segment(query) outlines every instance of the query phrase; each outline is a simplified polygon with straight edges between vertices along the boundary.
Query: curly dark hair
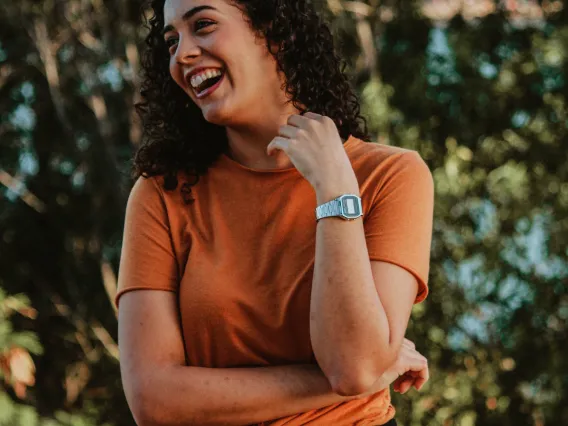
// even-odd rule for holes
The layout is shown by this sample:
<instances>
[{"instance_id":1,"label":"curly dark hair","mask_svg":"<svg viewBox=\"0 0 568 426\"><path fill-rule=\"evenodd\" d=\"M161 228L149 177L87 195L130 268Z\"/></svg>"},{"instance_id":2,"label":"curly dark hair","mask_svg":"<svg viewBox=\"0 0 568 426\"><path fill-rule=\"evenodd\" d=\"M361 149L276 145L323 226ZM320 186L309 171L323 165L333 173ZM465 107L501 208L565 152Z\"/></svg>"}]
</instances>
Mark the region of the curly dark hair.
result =
<instances>
[{"instance_id":1,"label":"curly dark hair","mask_svg":"<svg viewBox=\"0 0 568 426\"><path fill-rule=\"evenodd\" d=\"M360 114L360 105L344 71L346 65L335 52L331 30L322 22L310 0L232 0L243 8L253 30L265 38L268 51L272 42L279 47L278 51L271 51L285 77L285 90L293 105L302 113L310 111L330 117L336 125L342 138L346 139L350 134L364 140L369 140L366 121ZM207 122L199 109L173 80L169 71L169 53L161 32L164 26L164 0L152 0L148 3L154 14L147 22L149 29L141 62L142 69L141 102L134 105L143 123L143 140L134 157L132 172L133 178L164 175L164 189L171 190L177 188L177 173L183 171L194 178L190 185L194 185L228 146L225 127ZM187 186L182 192L192 192Z\"/></svg>"}]
</instances>

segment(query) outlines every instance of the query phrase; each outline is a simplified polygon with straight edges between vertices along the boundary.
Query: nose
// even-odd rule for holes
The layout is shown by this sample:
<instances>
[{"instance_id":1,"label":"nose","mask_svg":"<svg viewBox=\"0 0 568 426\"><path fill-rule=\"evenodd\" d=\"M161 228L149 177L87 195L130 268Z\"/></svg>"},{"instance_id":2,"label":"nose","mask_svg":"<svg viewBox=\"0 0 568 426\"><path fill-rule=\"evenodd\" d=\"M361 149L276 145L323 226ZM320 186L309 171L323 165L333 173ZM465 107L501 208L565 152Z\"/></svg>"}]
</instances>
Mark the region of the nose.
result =
<instances>
[{"instance_id":1,"label":"nose","mask_svg":"<svg viewBox=\"0 0 568 426\"><path fill-rule=\"evenodd\" d=\"M180 35L177 48L175 54L175 61L181 64L185 64L193 60L193 59L201 54L201 49L197 43L191 37L187 36Z\"/></svg>"}]
</instances>

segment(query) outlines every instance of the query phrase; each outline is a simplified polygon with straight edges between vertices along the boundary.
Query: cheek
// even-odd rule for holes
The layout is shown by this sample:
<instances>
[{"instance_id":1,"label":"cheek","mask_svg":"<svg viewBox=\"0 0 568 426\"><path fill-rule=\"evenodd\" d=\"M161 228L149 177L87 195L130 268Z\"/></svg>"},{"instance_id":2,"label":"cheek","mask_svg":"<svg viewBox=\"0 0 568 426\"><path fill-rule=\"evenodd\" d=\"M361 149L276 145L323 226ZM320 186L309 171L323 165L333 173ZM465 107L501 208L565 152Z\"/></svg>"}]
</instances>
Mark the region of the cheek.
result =
<instances>
[{"instance_id":1,"label":"cheek","mask_svg":"<svg viewBox=\"0 0 568 426\"><path fill-rule=\"evenodd\" d=\"M172 78L181 88L185 88L185 81L183 77L183 73L178 63L172 58L169 63L169 71Z\"/></svg>"}]
</instances>

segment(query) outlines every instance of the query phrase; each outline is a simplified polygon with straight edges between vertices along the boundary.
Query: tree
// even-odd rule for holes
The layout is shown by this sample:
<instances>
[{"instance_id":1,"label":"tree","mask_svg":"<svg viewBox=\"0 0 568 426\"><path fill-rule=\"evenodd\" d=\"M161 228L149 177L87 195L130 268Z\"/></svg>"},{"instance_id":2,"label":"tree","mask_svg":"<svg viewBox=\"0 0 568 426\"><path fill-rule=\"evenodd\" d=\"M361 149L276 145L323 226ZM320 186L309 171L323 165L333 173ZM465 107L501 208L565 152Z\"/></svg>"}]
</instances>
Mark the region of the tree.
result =
<instances>
[{"instance_id":1,"label":"tree","mask_svg":"<svg viewBox=\"0 0 568 426\"><path fill-rule=\"evenodd\" d=\"M408 336L429 359L433 377L423 391L394 397L398 421L404 425L520 425L568 422L566 339L567 297L568 183L567 139L568 11L563 1L488 1L429 0L413 2L328 0L319 6L331 24L376 141L418 150L433 172L436 189L435 222L428 300L414 308ZM116 318L111 302L115 292L125 204L131 182L128 177L129 159L140 138L140 130L132 109L137 95L138 55L143 32L138 19L139 1L25 1L0 4L0 184L0 285L0 306L17 302L25 315L4 316L2 324L12 324L0 331L0 352L6 376L8 360L31 352L28 374L37 369L33 386L29 375L17 386L7 380L0 403L11 407L11 421L27 425L133 425L121 388L116 340Z\"/></svg>"}]
</instances>

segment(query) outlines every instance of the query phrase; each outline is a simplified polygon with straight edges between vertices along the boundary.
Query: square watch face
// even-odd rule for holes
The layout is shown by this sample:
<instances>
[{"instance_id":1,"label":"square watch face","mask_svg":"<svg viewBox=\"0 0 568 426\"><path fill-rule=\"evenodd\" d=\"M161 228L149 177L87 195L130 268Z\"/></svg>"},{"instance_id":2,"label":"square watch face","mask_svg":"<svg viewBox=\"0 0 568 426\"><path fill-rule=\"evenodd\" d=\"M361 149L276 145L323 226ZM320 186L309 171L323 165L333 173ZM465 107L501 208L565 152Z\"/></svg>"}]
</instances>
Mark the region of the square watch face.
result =
<instances>
[{"instance_id":1,"label":"square watch face","mask_svg":"<svg viewBox=\"0 0 568 426\"><path fill-rule=\"evenodd\" d=\"M360 216L360 211L358 199L356 196L346 196L342 198L342 205L343 215L348 218L356 218Z\"/></svg>"}]
</instances>

